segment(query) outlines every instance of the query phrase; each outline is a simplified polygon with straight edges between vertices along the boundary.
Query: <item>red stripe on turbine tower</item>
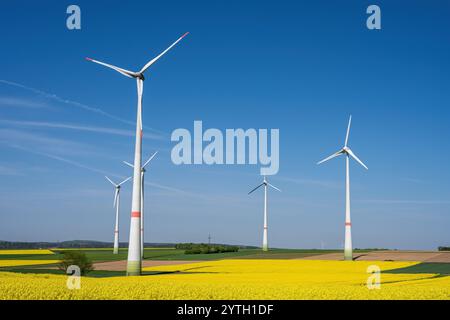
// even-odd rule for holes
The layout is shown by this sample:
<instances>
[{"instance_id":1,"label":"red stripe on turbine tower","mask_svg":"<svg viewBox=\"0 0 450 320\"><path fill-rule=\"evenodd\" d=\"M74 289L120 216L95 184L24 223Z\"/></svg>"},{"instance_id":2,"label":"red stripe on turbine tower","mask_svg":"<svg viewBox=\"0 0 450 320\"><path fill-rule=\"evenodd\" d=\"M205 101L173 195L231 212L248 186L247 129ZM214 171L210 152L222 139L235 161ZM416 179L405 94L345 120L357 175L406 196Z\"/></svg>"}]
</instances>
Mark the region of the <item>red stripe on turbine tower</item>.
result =
<instances>
[{"instance_id":1,"label":"red stripe on turbine tower","mask_svg":"<svg viewBox=\"0 0 450 320\"><path fill-rule=\"evenodd\" d=\"M135 211L131 213L131 217L134 218L139 218L141 217L141 213L139 211Z\"/></svg>"},{"instance_id":2,"label":"red stripe on turbine tower","mask_svg":"<svg viewBox=\"0 0 450 320\"><path fill-rule=\"evenodd\" d=\"M345 226L352 226L352 224L350 223L345 223Z\"/></svg>"}]
</instances>

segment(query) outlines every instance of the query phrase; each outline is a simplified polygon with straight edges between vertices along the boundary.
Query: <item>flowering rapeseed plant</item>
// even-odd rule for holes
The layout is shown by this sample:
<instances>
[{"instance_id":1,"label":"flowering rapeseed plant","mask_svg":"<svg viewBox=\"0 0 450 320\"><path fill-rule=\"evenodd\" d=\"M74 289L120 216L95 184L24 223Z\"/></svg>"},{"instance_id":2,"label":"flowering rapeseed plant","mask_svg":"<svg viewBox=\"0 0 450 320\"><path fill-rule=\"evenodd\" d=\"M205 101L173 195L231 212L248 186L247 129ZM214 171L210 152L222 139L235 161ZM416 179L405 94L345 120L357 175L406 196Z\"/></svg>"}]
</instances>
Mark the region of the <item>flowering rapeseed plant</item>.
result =
<instances>
[{"instance_id":1,"label":"flowering rapeseed plant","mask_svg":"<svg viewBox=\"0 0 450 320\"><path fill-rule=\"evenodd\" d=\"M450 277L438 277L432 274L402 274L384 273L388 270L407 267L416 264L409 262L323 261L289 260L224 260L188 264L145 268L148 271L161 271L161 274L136 277L91 278L83 277L80 290L69 290L66 286L67 277L62 275L20 274L0 272L0 299L440 299L450 299ZM380 290L369 290L366 285L368 265L377 265L382 269Z\"/></svg>"}]
</instances>

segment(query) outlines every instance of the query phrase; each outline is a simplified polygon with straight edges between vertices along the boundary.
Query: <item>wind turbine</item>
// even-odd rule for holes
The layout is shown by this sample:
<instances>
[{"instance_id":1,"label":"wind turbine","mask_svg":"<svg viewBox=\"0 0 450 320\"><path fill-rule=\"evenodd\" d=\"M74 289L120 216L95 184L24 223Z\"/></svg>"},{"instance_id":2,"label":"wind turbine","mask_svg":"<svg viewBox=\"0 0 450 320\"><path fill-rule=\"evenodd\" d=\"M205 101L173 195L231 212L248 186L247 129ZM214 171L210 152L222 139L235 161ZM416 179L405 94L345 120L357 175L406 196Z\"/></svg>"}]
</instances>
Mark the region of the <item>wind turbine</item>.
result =
<instances>
[{"instance_id":1,"label":"wind turbine","mask_svg":"<svg viewBox=\"0 0 450 320\"><path fill-rule=\"evenodd\" d=\"M349 163L350 157L357 161L363 167L368 170L368 168L353 152L348 146L349 135L351 126L352 116L350 116L346 135L344 147L342 149L328 157L317 163L319 164L323 163L333 158L337 157L341 155L345 155L346 159L346 206L345 229L344 257L345 260L353 260L352 247L351 221L350 210L350 186Z\"/></svg>"},{"instance_id":2,"label":"wind turbine","mask_svg":"<svg viewBox=\"0 0 450 320\"><path fill-rule=\"evenodd\" d=\"M120 194L121 186L126 182L132 178L130 177L124 180L118 184L114 183L111 179L106 176L105 177L115 188L113 207L115 207L116 211L115 218L114 239L114 245L113 254L118 254L119 250L119 216L120 198Z\"/></svg>"},{"instance_id":3,"label":"wind turbine","mask_svg":"<svg viewBox=\"0 0 450 320\"><path fill-rule=\"evenodd\" d=\"M134 171L133 178L132 205L131 213L130 232L127 265L127 275L131 276L140 275L142 267L141 262L142 262L140 246L141 241L140 236L141 212L140 214L141 200L141 173L142 153L141 155L143 130L142 121L142 106L144 75L145 71L187 35L189 33L186 33L182 36L160 54L148 62L140 71L134 72L124 69L89 58L85 58L88 60L112 69L127 77L136 79L137 85L137 93L138 97L137 108L136 138L135 143Z\"/></svg>"},{"instance_id":4,"label":"wind turbine","mask_svg":"<svg viewBox=\"0 0 450 320\"><path fill-rule=\"evenodd\" d=\"M144 258L144 199L144 178L146 170L145 168L149 163L156 155L158 152L157 150L144 164L141 169L141 226L140 230L141 238L141 257ZM123 161L125 164L133 168L135 167L130 163L126 161Z\"/></svg>"},{"instance_id":5,"label":"wind turbine","mask_svg":"<svg viewBox=\"0 0 450 320\"><path fill-rule=\"evenodd\" d=\"M263 241L263 245L262 247L263 251L268 251L268 215L267 211L268 203L268 187L271 187L276 190L280 192L282 191L268 182L265 176L263 182L248 193L249 195L261 187L264 186L264 222Z\"/></svg>"}]
</instances>

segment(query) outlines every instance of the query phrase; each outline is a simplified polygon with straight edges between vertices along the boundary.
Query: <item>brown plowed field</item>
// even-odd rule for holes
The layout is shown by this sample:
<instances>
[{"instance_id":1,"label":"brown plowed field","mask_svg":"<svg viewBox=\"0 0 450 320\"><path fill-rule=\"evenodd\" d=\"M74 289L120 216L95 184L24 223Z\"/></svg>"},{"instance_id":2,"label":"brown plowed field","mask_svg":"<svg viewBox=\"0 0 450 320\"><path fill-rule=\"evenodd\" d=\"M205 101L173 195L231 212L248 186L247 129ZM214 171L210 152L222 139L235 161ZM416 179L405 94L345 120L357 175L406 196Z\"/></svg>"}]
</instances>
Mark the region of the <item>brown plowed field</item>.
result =
<instances>
[{"instance_id":1,"label":"brown plowed field","mask_svg":"<svg viewBox=\"0 0 450 320\"><path fill-rule=\"evenodd\" d=\"M450 252L443 252L421 251L373 251L366 253L354 253L354 259L360 261L408 261L429 262L433 262L450 263ZM343 253L331 253L329 254L317 255L309 257L301 258L301 260L343 260Z\"/></svg>"}]
</instances>

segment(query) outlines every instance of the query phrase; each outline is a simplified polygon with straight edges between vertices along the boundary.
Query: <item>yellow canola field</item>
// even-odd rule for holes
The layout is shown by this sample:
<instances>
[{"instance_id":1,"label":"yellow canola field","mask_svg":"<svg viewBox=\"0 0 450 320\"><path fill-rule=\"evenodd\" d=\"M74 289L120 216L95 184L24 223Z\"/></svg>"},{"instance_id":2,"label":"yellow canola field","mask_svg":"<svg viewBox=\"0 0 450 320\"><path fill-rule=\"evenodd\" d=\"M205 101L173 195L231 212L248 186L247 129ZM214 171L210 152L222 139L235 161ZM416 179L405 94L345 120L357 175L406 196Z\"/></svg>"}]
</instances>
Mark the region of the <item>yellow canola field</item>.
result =
<instances>
[{"instance_id":1,"label":"yellow canola field","mask_svg":"<svg viewBox=\"0 0 450 320\"><path fill-rule=\"evenodd\" d=\"M45 255L54 254L51 250L43 249L33 249L31 250L25 249L23 250L0 250L0 255L41 255L39 254Z\"/></svg>"},{"instance_id":2,"label":"yellow canola field","mask_svg":"<svg viewBox=\"0 0 450 320\"><path fill-rule=\"evenodd\" d=\"M58 251L111 251L112 253L113 249L111 246L107 248L54 248L51 250ZM143 249L148 250L177 250L173 247L167 247L169 248L163 247L146 247ZM120 251L126 252L127 249L123 248L119 248Z\"/></svg>"},{"instance_id":3,"label":"yellow canola field","mask_svg":"<svg viewBox=\"0 0 450 320\"><path fill-rule=\"evenodd\" d=\"M59 260L0 260L0 267L9 267L22 266L41 265L51 264L58 263L61 261Z\"/></svg>"},{"instance_id":4,"label":"yellow canola field","mask_svg":"<svg viewBox=\"0 0 450 320\"><path fill-rule=\"evenodd\" d=\"M18 274L0 272L0 299L439 299L450 299L450 277L437 277L431 274L381 274L381 290L369 290L366 285L368 276L367 267L371 265L378 265L383 271L411 266L416 263L404 262L364 262L287 260L222 260L180 265L145 268L146 271L161 272L161 274L137 277L81 278L81 290L69 290L66 285L67 277L62 275Z\"/></svg>"}]
</instances>

